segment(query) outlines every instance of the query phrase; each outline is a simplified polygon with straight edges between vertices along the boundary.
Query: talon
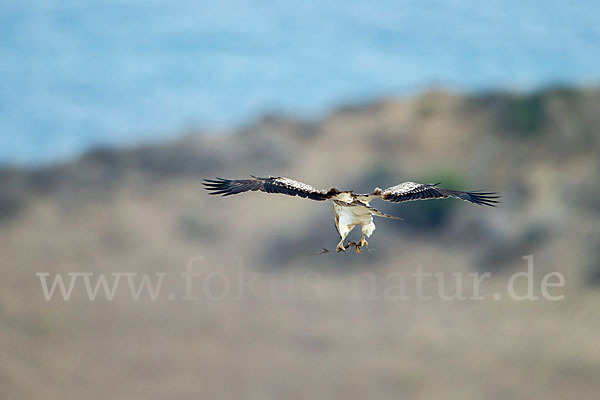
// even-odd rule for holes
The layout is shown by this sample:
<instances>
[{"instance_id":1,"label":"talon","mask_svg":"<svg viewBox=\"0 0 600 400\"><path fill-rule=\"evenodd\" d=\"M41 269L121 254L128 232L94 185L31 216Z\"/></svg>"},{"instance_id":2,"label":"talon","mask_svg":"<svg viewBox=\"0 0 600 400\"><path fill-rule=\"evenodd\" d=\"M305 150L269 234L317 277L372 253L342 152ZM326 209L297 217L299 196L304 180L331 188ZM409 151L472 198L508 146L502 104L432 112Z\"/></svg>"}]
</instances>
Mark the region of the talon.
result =
<instances>
[{"instance_id":1,"label":"talon","mask_svg":"<svg viewBox=\"0 0 600 400\"><path fill-rule=\"evenodd\" d=\"M364 239L363 239L359 242L359 246L368 246L368 242Z\"/></svg>"},{"instance_id":2,"label":"talon","mask_svg":"<svg viewBox=\"0 0 600 400\"><path fill-rule=\"evenodd\" d=\"M338 245L336 248L336 252L345 251L346 249L343 245L342 243L342 245Z\"/></svg>"},{"instance_id":3,"label":"talon","mask_svg":"<svg viewBox=\"0 0 600 400\"><path fill-rule=\"evenodd\" d=\"M360 247L361 247L360 245L356 245L355 248L356 252L360 254L361 252Z\"/></svg>"}]
</instances>

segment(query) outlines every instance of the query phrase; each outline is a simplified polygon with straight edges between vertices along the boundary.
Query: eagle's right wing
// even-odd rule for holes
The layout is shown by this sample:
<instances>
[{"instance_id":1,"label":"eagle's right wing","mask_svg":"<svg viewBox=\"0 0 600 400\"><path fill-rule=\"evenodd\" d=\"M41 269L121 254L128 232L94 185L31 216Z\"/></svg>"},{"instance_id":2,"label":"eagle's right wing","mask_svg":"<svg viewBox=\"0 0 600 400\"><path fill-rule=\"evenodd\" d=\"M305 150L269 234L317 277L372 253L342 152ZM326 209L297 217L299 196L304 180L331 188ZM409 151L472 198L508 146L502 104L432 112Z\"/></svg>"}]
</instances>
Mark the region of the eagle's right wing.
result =
<instances>
[{"instance_id":1,"label":"eagle's right wing","mask_svg":"<svg viewBox=\"0 0 600 400\"><path fill-rule=\"evenodd\" d=\"M411 182L405 182L398 185L383 190L379 196L382 200L395 203L417 200L421 200L445 198L455 198L476 204L494 207L498 202L499 197L497 193L493 192L475 191L462 191L446 189L437 187L437 184L423 184Z\"/></svg>"},{"instance_id":2,"label":"eagle's right wing","mask_svg":"<svg viewBox=\"0 0 600 400\"><path fill-rule=\"evenodd\" d=\"M217 195L227 196L249 191L260 191L268 193L278 193L312 199L312 200L323 201L334 197L341 192L333 187L330 191L318 190L309 185L288 178L280 177L272 177L264 178L252 176L253 179L241 180L234 180L218 178L214 179L204 179L203 183L210 194Z\"/></svg>"}]
</instances>

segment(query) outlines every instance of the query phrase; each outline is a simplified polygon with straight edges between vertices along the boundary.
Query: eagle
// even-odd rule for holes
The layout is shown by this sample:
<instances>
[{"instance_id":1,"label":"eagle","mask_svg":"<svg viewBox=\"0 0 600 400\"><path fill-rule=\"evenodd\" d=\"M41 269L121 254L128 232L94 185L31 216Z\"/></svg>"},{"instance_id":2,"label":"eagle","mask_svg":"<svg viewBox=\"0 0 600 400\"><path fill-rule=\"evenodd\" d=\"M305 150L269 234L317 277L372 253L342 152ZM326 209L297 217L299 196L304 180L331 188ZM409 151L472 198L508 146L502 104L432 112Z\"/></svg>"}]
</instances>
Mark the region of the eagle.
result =
<instances>
[{"instance_id":1,"label":"eagle","mask_svg":"<svg viewBox=\"0 0 600 400\"><path fill-rule=\"evenodd\" d=\"M388 202L397 203L419 200L454 198L470 202L478 205L495 207L498 202L499 197L498 193L478 190L474 191L462 191L440 188L439 183L433 184L424 184L412 182L406 182L384 189L377 187L369 194L356 194L352 191L342 191L334 187L328 190L318 190L307 184L280 176L258 177L251 175L252 179L239 180L218 178L212 179L204 179L203 184L211 195L228 196L250 191L257 191L295 196L318 201L332 200L335 217L335 225L341 238L336 248L337 252L344 251L352 244L360 254L360 248L368 245L366 238L371 236L375 229L373 216L402 220L401 218L384 213L371 206L370 202L375 199L381 199ZM348 234L353 230L356 225L360 225L362 230L362 237L359 243L349 242L348 246L344 246L344 242Z\"/></svg>"}]
</instances>

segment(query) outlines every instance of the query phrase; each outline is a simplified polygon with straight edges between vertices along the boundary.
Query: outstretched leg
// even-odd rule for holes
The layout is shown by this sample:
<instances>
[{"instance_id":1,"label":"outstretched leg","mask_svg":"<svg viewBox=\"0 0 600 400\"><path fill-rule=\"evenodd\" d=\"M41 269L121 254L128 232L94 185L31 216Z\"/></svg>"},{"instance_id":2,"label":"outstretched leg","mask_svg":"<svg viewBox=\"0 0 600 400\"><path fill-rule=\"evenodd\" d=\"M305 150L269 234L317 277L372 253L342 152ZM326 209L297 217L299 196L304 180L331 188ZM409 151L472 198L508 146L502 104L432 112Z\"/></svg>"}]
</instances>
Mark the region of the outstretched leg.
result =
<instances>
[{"instance_id":1,"label":"outstretched leg","mask_svg":"<svg viewBox=\"0 0 600 400\"><path fill-rule=\"evenodd\" d=\"M341 239L336 248L336 252L344 251L347 249L344 245L344 241L347 236L350 232L355 226L356 225L338 225L338 230L340 234L341 238Z\"/></svg>"},{"instance_id":2,"label":"outstretched leg","mask_svg":"<svg viewBox=\"0 0 600 400\"><path fill-rule=\"evenodd\" d=\"M336 252L344 251L347 249L344 246L344 244L345 236L342 236L342 237L336 248Z\"/></svg>"},{"instance_id":3,"label":"outstretched leg","mask_svg":"<svg viewBox=\"0 0 600 400\"><path fill-rule=\"evenodd\" d=\"M362 237L360 243L359 241L359 246L367 246L368 244L367 239L366 241L365 237L370 237L374 230L375 230L375 226L372 220L372 218L370 223L365 225L362 225Z\"/></svg>"}]
</instances>

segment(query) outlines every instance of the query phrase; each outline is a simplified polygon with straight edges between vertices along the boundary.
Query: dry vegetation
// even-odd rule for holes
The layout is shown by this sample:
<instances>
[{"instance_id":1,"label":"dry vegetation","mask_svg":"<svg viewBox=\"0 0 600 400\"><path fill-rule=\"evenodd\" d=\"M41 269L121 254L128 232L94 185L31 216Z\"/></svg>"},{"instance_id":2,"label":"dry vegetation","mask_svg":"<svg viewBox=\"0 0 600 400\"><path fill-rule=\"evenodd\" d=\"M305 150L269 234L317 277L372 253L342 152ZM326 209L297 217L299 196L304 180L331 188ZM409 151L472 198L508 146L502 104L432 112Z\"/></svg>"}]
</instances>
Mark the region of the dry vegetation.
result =
<instances>
[{"instance_id":1,"label":"dry vegetation","mask_svg":"<svg viewBox=\"0 0 600 400\"><path fill-rule=\"evenodd\" d=\"M596 399L600 390L600 296L595 288L600 280L600 91L553 89L530 95L494 94L470 97L434 92L415 98L341 108L317 123L272 115L229 135L191 134L174 143L119 150L97 149L75 161L37 169L3 168L0 178L0 398L87 399L231 399L380 398L475 399L487 398ZM366 191L407 180L438 181L455 188L496 190L503 194L503 204L494 210L453 201L435 201L401 205L378 204L385 212L404 217L405 221L378 220L368 253L314 255L323 247L334 248L338 240L330 205L296 198L255 194L223 199L207 196L199 183L204 176L246 177L250 174L289 176L321 188L336 187ZM488 301L431 301L373 299L367 271L380 289L388 274L401 272L408 276L420 265L427 272L494 272L481 289ZM77 286L70 301L45 301L36 272L149 273L168 273L157 302L145 295L133 302L123 283L114 299L89 301L82 286ZM205 259L194 267L205 274L217 271L238 282L238 256L242 256L245 272L261 274L255 282L256 292L212 302L201 294L201 283L194 284L199 300L185 301L181 273L195 255ZM544 273L560 271L567 281L562 302L495 300L490 295L505 288L509 275L526 269L526 254L534 254L537 288ZM307 273L318 281L306 281Z\"/></svg>"}]
</instances>

